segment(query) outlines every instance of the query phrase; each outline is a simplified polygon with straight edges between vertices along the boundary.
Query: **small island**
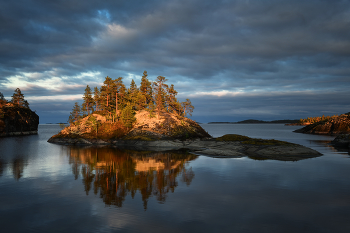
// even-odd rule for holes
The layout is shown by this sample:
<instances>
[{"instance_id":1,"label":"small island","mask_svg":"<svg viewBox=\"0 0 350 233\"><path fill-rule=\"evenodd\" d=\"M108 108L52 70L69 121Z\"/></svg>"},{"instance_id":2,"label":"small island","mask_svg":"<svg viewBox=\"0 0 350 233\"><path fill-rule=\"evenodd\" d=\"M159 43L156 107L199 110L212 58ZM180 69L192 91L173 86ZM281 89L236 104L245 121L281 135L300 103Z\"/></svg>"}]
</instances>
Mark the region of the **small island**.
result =
<instances>
[{"instance_id":1,"label":"small island","mask_svg":"<svg viewBox=\"0 0 350 233\"><path fill-rule=\"evenodd\" d=\"M114 80L107 76L103 86L94 88L94 94L88 85L83 96L84 101L81 107L76 101L69 119L70 125L57 134L51 137L48 142L67 145L106 145L143 150L151 150L155 151L185 149L189 150L193 153L219 157L239 157L248 156L260 159L298 160L320 156L318 152L300 145L274 140L255 139L240 135L232 134L217 138L212 138L198 123L186 117L192 113L194 108L188 98L185 102L179 102L176 97L177 93L173 85L166 85L167 78L159 75L154 83L147 79L147 72L145 71L142 77L139 89L133 80L127 89L120 78Z\"/></svg>"},{"instance_id":2,"label":"small island","mask_svg":"<svg viewBox=\"0 0 350 233\"><path fill-rule=\"evenodd\" d=\"M295 130L294 132L301 133L313 134L332 135L349 134L350 132L350 112L344 114L332 116L333 117L329 117L309 118L312 119L317 119L308 122L312 122L311 123L300 129Z\"/></svg>"},{"instance_id":3,"label":"small island","mask_svg":"<svg viewBox=\"0 0 350 233\"><path fill-rule=\"evenodd\" d=\"M14 93L11 100L7 101L4 96L0 91L0 137L26 135L37 134L38 132L39 116L33 111L29 108L29 104L24 98L24 96L19 88L17 88Z\"/></svg>"}]
</instances>

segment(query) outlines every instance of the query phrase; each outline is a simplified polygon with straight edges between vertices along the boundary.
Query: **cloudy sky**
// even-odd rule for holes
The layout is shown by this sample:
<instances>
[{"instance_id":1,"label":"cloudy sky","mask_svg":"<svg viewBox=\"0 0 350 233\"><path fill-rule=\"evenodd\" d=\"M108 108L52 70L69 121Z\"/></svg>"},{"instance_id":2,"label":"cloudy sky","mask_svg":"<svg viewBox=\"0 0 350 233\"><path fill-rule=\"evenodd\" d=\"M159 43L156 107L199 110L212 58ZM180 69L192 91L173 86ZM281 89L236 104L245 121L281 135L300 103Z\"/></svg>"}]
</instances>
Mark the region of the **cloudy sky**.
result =
<instances>
[{"instance_id":1,"label":"cloudy sky","mask_svg":"<svg viewBox=\"0 0 350 233\"><path fill-rule=\"evenodd\" d=\"M153 0L144 1L92 0L77 1L63 0L50 1L44 0L0 0L0 90L8 100L18 86L33 109L40 115L40 123L66 122L75 101L80 101L86 85L100 86L106 76L113 78L123 77L127 86L133 78L139 84L144 69L148 72L150 81L164 75L179 93L178 98L181 102L189 97L195 107L192 119L202 122L217 121L237 121L251 118L260 120L297 119L312 116L341 114L350 111L350 1L324 0L238 0L234 1L178 0L169 1Z\"/></svg>"}]
</instances>

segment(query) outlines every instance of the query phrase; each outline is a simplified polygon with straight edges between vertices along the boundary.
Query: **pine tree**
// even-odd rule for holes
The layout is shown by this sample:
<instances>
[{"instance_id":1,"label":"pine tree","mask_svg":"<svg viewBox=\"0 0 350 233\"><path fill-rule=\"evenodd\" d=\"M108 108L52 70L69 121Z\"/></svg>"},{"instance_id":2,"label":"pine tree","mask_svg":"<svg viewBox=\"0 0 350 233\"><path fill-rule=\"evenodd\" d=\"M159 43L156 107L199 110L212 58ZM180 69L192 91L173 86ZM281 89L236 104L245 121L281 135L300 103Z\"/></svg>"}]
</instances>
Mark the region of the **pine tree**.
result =
<instances>
[{"instance_id":1,"label":"pine tree","mask_svg":"<svg viewBox=\"0 0 350 233\"><path fill-rule=\"evenodd\" d=\"M88 113L86 114L88 115L90 114L90 110L93 110L94 100L92 97L92 93L91 89L88 84L85 90L85 92L83 96L84 101L82 107L83 105L83 111Z\"/></svg>"},{"instance_id":2,"label":"pine tree","mask_svg":"<svg viewBox=\"0 0 350 233\"><path fill-rule=\"evenodd\" d=\"M101 107L104 111L111 112L111 103L112 91L113 81L111 78L107 76L105 79L104 84L101 88L100 95L101 93L101 100L104 100L100 102Z\"/></svg>"},{"instance_id":3,"label":"pine tree","mask_svg":"<svg viewBox=\"0 0 350 233\"><path fill-rule=\"evenodd\" d=\"M182 107L184 111L184 117L185 115L185 118L188 113L191 117L192 115L192 111L193 113L194 106L192 106L191 101L188 99L186 99L186 101L181 103L182 105Z\"/></svg>"},{"instance_id":4,"label":"pine tree","mask_svg":"<svg viewBox=\"0 0 350 233\"><path fill-rule=\"evenodd\" d=\"M22 94L20 89L18 87L14 92L13 97L12 95L11 103L12 103L16 106L22 107L29 108L29 103L24 99L24 95Z\"/></svg>"},{"instance_id":5,"label":"pine tree","mask_svg":"<svg viewBox=\"0 0 350 233\"><path fill-rule=\"evenodd\" d=\"M135 80L134 82L133 78L130 84L130 86L127 92L127 100L132 106L134 110L138 110L136 104L137 106L138 100L138 93L139 91L136 84L135 85Z\"/></svg>"},{"instance_id":6,"label":"pine tree","mask_svg":"<svg viewBox=\"0 0 350 233\"><path fill-rule=\"evenodd\" d=\"M167 90L168 93L167 98L168 111L170 112L177 113L179 114L180 106L179 102L177 101L176 96L178 92L174 89L174 85L172 83L171 85Z\"/></svg>"},{"instance_id":7,"label":"pine tree","mask_svg":"<svg viewBox=\"0 0 350 233\"><path fill-rule=\"evenodd\" d=\"M72 112L70 112L70 116L69 117L68 122L71 123L78 121L81 117L81 109L79 104L77 103L79 102L75 102L75 104L72 110Z\"/></svg>"},{"instance_id":8,"label":"pine tree","mask_svg":"<svg viewBox=\"0 0 350 233\"><path fill-rule=\"evenodd\" d=\"M121 114L121 118L123 123L125 127L130 128L131 128L133 123L134 123L136 119L135 117L135 113L130 103L128 103L122 111Z\"/></svg>"},{"instance_id":9,"label":"pine tree","mask_svg":"<svg viewBox=\"0 0 350 233\"><path fill-rule=\"evenodd\" d=\"M147 71L144 71L141 81L140 90L141 94L145 96L145 105L148 106L151 104L149 103L154 101L153 100L152 95L153 97L152 88L152 82L151 82L147 79L148 73L147 75Z\"/></svg>"},{"instance_id":10,"label":"pine tree","mask_svg":"<svg viewBox=\"0 0 350 233\"><path fill-rule=\"evenodd\" d=\"M126 88L124 84L123 85L122 77L118 77L120 78L114 80L114 90L113 90L115 94L115 105L116 113L121 109L127 104L126 92Z\"/></svg>"},{"instance_id":11,"label":"pine tree","mask_svg":"<svg viewBox=\"0 0 350 233\"><path fill-rule=\"evenodd\" d=\"M157 79L153 84L155 94L155 98L156 106L158 117L159 118L162 111L164 111L164 107L166 94L165 91L168 87L165 83L167 80L166 78L162 76L158 76Z\"/></svg>"}]
</instances>

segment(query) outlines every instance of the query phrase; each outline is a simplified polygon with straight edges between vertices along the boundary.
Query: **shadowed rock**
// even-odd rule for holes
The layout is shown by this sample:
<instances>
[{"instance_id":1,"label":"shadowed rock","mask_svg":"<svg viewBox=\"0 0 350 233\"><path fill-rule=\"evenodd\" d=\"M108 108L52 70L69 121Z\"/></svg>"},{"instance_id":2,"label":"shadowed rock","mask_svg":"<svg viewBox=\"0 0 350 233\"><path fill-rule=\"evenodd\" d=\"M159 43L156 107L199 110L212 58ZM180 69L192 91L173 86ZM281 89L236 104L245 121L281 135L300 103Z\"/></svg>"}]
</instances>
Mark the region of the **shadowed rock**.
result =
<instances>
[{"instance_id":1,"label":"shadowed rock","mask_svg":"<svg viewBox=\"0 0 350 233\"><path fill-rule=\"evenodd\" d=\"M34 112L28 108L8 106L5 106L0 109L0 136L13 136L22 135L37 134L39 121L39 116Z\"/></svg>"}]
</instances>

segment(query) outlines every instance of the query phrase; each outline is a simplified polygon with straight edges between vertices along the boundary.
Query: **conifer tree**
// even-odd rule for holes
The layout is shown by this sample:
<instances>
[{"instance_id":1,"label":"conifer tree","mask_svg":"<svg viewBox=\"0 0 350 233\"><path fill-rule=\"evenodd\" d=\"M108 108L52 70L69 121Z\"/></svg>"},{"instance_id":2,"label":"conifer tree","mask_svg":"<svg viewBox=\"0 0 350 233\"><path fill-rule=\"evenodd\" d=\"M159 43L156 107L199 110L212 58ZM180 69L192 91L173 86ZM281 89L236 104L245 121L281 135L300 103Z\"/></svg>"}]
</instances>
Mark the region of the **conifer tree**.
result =
<instances>
[{"instance_id":1,"label":"conifer tree","mask_svg":"<svg viewBox=\"0 0 350 233\"><path fill-rule=\"evenodd\" d=\"M185 118L188 113L191 117L192 115L192 111L193 113L194 106L192 106L191 101L188 99L186 99L186 101L181 103L182 105L182 106L184 113Z\"/></svg>"},{"instance_id":2,"label":"conifer tree","mask_svg":"<svg viewBox=\"0 0 350 233\"><path fill-rule=\"evenodd\" d=\"M165 83L167 80L166 78L162 76L158 76L156 81L152 83L155 91L155 99L157 112L158 118L159 118L162 111L164 111L164 107L166 94L165 91L168 87Z\"/></svg>"},{"instance_id":3,"label":"conifer tree","mask_svg":"<svg viewBox=\"0 0 350 233\"><path fill-rule=\"evenodd\" d=\"M174 85L172 83L171 85L167 90L168 93L167 98L168 110L169 112L178 113L179 115L180 106L179 102L177 100L176 96L178 92L174 89Z\"/></svg>"},{"instance_id":4,"label":"conifer tree","mask_svg":"<svg viewBox=\"0 0 350 233\"><path fill-rule=\"evenodd\" d=\"M79 102L75 102L75 104L72 110L72 112L70 112L70 116L69 117L68 122L71 123L78 121L81 117L81 109L79 104L77 103Z\"/></svg>"},{"instance_id":5,"label":"conifer tree","mask_svg":"<svg viewBox=\"0 0 350 233\"><path fill-rule=\"evenodd\" d=\"M130 103L128 103L122 111L121 114L121 118L125 127L130 128L131 128L133 123L134 123L136 119L135 117L135 113Z\"/></svg>"},{"instance_id":6,"label":"conifer tree","mask_svg":"<svg viewBox=\"0 0 350 233\"><path fill-rule=\"evenodd\" d=\"M22 94L20 89L18 87L14 92L13 97L12 95L11 103L12 103L17 106L28 108L29 108L29 103L24 99L24 95Z\"/></svg>"},{"instance_id":7,"label":"conifer tree","mask_svg":"<svg viewBox=\"0 0 350 233\"><path fill-rule=\"evenodd\" d=\"M140 91L145 97L145 103L148 107L153 100L152 95L153 97L152 88L152 82L151 82L147 79L148 73L147 75L147 71L144 71L143 75L141 80Z\"/></svg>"},{"instance_id":8,"label":"conifer tree","mask_svg":"<svg viewBox=\"0 0 350 233\"><path fill-rule=\"evenodd\" d=\"M90 115L90 110L93 110L92 106L94 105L94 101L92 97L92 93L91 89L88 84L85 90L85 92L83 96L84 101L82 107L83 105L83 111L88 113L86 114L89 115Z\"/></svg>"},{"instance_id":9,"label":"conifer tree","mask_svg":"<svg viewBox=\"0 0 350 233\"><path fill-rule=\"evenodd\" d=\"M133 78L130 84L130 86L127 92L127 101L132 105L134 110L138 110L138 109L136 105L138 104L138 93L139 91L136 84L135 85L135 81L134 82Z\"/></svg>"},{"instance_id":10,"label":"conifer tree","mask_svg":"<svg viewBox=\"0 0 350 233\"><path fill-rule=\"evenodd\" d=\"M101 92L101 99L104 101L101 101L101 107L106 111L111 112L111 103L112 91L113 81L111 78L107 76L105 79L104 84L101 88L100 94Z\"/></svg>"},{"instance_id":11,"label":"conifer tree","mask_svg":"<svg viewBox=\"0 0 350 233\"><path fill-rule=\"evenodd\" d=\"M122 108L126 105L127 101L126 94L126 88L122 81L123 78L122 77L118 77L120 78L114 80L114 90L113 90L115 98L115 107L116 113Z\"/></svg>"}]
</instances>

